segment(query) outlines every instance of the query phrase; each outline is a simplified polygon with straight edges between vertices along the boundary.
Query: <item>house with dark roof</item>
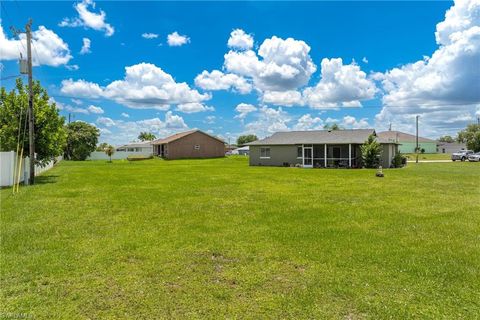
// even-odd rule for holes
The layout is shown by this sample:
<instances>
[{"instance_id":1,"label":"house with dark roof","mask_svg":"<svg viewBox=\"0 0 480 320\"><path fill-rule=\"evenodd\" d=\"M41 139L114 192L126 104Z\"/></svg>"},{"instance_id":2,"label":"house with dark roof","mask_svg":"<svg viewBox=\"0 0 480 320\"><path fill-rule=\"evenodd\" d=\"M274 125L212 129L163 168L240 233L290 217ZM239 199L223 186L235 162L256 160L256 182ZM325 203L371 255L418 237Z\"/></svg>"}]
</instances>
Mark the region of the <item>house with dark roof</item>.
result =
<instances>
[{"instance_id":1,"label":"house with dark roof","mask_svg":"<svg viewBox=\"0 0 480 320\"><path fill-rule=\"evenodd\" d=\"M218 138L210 135L202 131L196 129L179 133L160 139L152 141L154 155L167 159L196 158L204 158L225 157L225 142Z\"/></svg>"},{"instance_id":2,"label":"house with dark roof","mask_svg":"<svg viewBox=\"0 0 480 320\"><path fill-rule=\"evenodd\" d=\"M349 130L325 130L303 131L278 132L267 138L246 144L250 146L250 166L297 166L321 168L332 167L348 167L352 168L361 167L361 153L360 148L371 134L376 135L375 129L353 129ZM376 139L382 145L381 165L386 168L390 167L393 158L397 152L397 145L396 141L379 138Z\"/></svg>"},{"instance_id":3,"label":"house with dark roof","mask_svg":"<svg viewBox=\"0 0 480 320\"><path fill-rule=\"evenodd\" d=\"M390 131L379 132L377 136L383 139L397 141L399 144L399 151L402 153L415 153L416 143L416 136L411 134L405 133L403 132L390 130ZM424 153L437 153L437 141L423 137L418 137L418 141L420 150L424 149Z\"/></svg>"}]
</instances>

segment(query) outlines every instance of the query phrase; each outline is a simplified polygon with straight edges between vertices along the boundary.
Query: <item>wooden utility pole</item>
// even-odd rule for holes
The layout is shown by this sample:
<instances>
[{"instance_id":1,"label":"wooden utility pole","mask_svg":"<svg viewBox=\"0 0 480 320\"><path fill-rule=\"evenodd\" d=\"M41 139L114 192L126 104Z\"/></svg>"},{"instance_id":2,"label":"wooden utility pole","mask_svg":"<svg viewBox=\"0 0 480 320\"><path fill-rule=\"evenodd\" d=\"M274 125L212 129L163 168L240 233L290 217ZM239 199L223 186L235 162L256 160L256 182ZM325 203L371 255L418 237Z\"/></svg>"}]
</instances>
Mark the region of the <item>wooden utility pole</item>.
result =
<instances>
[{"instance_id":1,"label":"wooden utility pole","mask_svg":"<svg viewBox=\"0 0 480 320\"><path fill-rule=\"evenodd\" d=\"M418 163L419 144L419 140L418 142L419 137L418 128L418 123L419 117L417 114L416 119L416 163Z\"/></svg>"},{"instance_id":2,"label":"wooden utility pole","mask_svg":"<svg viewBox=\"0 0 480 320\"><path fill-rule=\"evenodd\" d=\"M35 152L34 129L34 119L33 100L34 96L33 91L33 82L32 65L31 42L31 30L32 20L30 19L26 25L25 29L27 41L27 52L28 74L29 98L28 120L29 122L29 171L29 184L33 185L35 181Z\"/></svg>"}]
</instances>

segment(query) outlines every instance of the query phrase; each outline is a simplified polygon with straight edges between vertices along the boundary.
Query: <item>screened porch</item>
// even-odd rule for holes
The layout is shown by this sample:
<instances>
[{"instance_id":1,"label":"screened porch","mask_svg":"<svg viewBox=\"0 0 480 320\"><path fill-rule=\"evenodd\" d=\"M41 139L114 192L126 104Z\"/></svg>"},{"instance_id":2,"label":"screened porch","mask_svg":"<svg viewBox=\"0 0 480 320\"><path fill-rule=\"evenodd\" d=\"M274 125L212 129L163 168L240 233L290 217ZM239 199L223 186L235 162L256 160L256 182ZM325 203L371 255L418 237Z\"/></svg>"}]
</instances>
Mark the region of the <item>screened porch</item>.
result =
<instances>
[{"instance_id":1,"label":"screened porch","mask_svg":"<svg viewBox=\"0 0 480 320\"><path fill-rule=\"evenodd\" d=\"M356 168L360 166L361 158L360 145L356 144L306 144L297 146L297 158L301 158L304 167L323 168L339 168L343 167L348 168Z\"/></svg>"}]
</instances>

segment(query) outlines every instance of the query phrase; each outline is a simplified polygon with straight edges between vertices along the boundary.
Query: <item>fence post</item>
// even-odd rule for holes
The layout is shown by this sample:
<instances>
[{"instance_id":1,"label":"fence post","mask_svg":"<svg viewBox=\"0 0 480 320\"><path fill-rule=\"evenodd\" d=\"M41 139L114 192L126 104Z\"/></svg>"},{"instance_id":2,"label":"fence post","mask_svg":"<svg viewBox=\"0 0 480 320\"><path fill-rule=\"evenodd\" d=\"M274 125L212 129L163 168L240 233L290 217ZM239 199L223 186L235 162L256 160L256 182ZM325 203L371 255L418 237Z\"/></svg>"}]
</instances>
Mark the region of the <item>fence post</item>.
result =
<instances>
[{"instance_id":1,"label":"fence post","mask_svg":"<svg viewBox=\"0 0 480 320\"><path fill-rule=\"evenodd\" d=\"M28 185L29 183L29 179L30 171L29 167L30 161L29 157L25 157L24 159L24 163L23 170L24 178L23 180L25 185Z\"/></svg>"},{"instance_id":2,"label":"fence post","mask_svg":"<svg viewBox=\"0 0 480 320\"><path fill-rule=\"evenodd\" d=\"M14 180L15 174L15 164L17 160L17 154L13 151L11 151L9 155L10 155L10 160L9 158L10 166L9 185L12 186L15 182L15 178Z\"/></svg>"}]
</instances>

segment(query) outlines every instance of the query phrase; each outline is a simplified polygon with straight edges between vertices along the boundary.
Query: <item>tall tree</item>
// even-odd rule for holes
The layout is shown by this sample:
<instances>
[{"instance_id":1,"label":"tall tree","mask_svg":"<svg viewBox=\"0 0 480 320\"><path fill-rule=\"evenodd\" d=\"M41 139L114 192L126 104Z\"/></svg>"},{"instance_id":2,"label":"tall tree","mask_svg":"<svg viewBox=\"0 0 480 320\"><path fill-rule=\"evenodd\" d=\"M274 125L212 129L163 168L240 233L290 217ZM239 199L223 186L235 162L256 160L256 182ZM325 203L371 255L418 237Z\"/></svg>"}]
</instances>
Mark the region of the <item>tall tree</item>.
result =
<instances>
[{"instance_id":1,"label":"tall tree","mask_svg":"<svg viewBox=\"0 0 480 320\"><path fill-rule=\"evenodd\" d=\"M65 158L71 160L85 160L89 156L91 152L95 151L98 139L100 133L99 129L94 126L82 121L77 121L70 123L66 126L67 132L67 143L65 151Z\"/></svg>"},{"instance_id":2,"label":"tall tree","mask_svg":"<svg viewBox=\"0 0 480 320\"><path fill-rule=\"evenodd\" d=\"M247 143L252 142L258 140L257 136L253 134L248 134L250 135L242 135L237 138L237 144L238 146L242 146L246 144Z\"/></svg>"},{"instance_id":3,"label":"tall tree","mask_svg":"<svg viewBox=\"0 0 480 320\"><path fill-rule=\"evenodd\" d=\"M454 138L448 135L444 136L443 136L438 139L439 142L443 142L450 143L454 142L455 140Z\"/></svg>"},{"instance_id":4,"label":"tall tree","mask_svg":"<svg viewBox=\"0 0 480 320\"><path fill-rule=\"evenodd\" d=\"M368 138L361 147L361 152L363 164L366 168L376 168L379 166L381 154L381 144L376 141L376 137L372 133Z\"/></svg>"},{"instance_id":5,"label":"tall tree","mask_svg":"<svg viewBox=\"0 0 480 320\"><path fill-rule=\"evenodd\" d=\"M102 143L101 143L97 146L96 151L104 152L106 148L110 146L108 143L104 142Z\"/></svg>"},{"instance_id":6,"label":"tall tree","mask_svg":"<svg viewBox=\"0 0 480 320\"><path fill-rule=\"evenodd\" d=\"M66 134L64 126L65 119L59 113L55 103L51 102L46 90L42 88L39 81L35 81L33 84L34 100L33 98L34 112L34 121L36 163L41 165L62 154L65 144L66 138ZM28 127L27 120L28 122L27 112L29 95L28 92L28 87L24 85L21 79L17 79L15 88L9 92L3 87L0 90L0 151L16 151L18 141L21 149L23 145L24 155L29 155Z\"/></svg>"},{"instance_id":7,"label":"tall tree","mask_svg":"<svg viewBox=\"0 0 480 320\"><path fill-rule=\"evenodd\" d=\"M334 124L328 124L324 125L324 129L329 130L339 130L343 129L336 123L332 123Z\"/></svg>"},{"instance_id":8,"label":"tall tree","mask_svg":"<svg viewBox=\"0 0 480 320\"><path fill-rule=\"evenodd\" d=\"M139 140L142 141L151 141L156 139L156 137L153 133L149 132L141 132L138 137Z\"/></svg>"},{"instance_id":9,"label":"tall tree","mask_svg":"<svg viewBox=\"0 0 480 320\"><path fill-rule=\"evenodd\" d=\"M470 124L463 130L458 133L458 139L457 137L458 142L465 143L468 149L478 152L480 151L480 124Z\"/></svg>"}]
</instances>

